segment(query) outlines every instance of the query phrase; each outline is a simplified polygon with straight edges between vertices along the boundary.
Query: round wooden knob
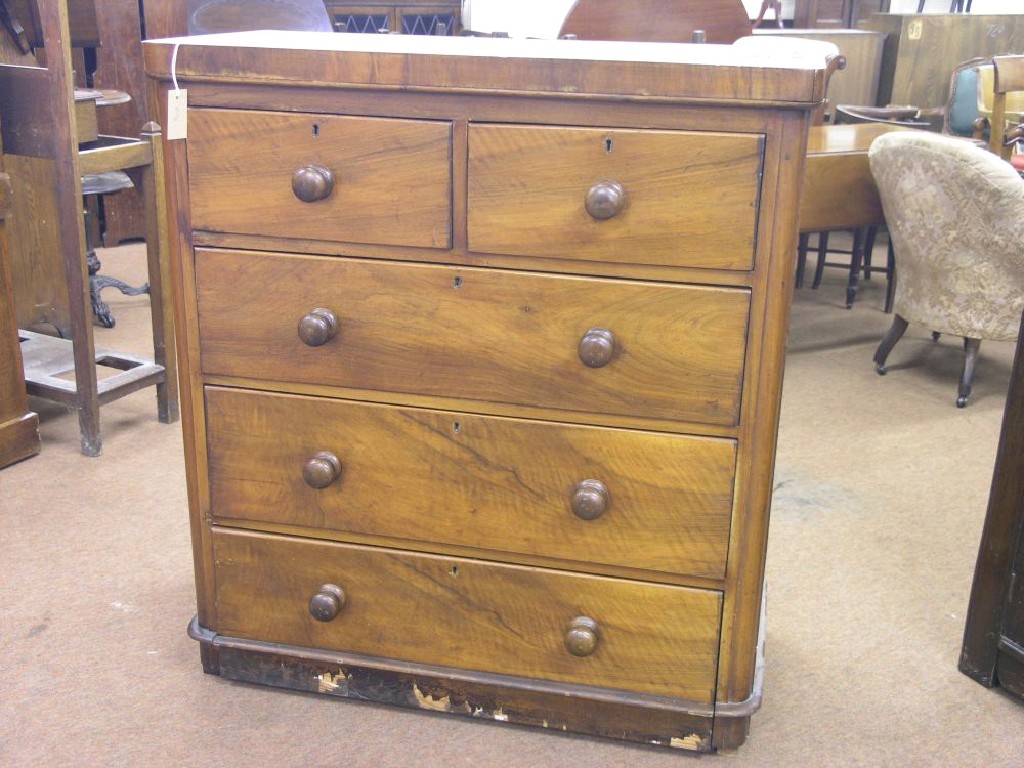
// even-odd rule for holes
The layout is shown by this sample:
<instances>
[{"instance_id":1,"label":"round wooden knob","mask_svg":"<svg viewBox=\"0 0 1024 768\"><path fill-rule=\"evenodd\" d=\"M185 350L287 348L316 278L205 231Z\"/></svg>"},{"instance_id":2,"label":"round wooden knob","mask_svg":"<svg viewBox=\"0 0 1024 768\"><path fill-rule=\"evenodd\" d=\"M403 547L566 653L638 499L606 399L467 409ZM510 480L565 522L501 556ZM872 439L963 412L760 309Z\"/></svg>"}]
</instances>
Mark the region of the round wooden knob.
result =
<instances>
[{"instance_id":1,"label":"round wooden knob","mask_svg":"<svg viewBox=\"0 0 1024 768\"><path fill-rule=\"evenodd\" d=\"M600 629L596 621L586 616L581 616L573 619L570 623L565 635L564 643L567 650L574 656L583 657L590 655L596 650L600 640Z\"/></svg>"},{"instance_id":2,"label":"round wooden knob","mask_svg":"<svg viewBox=\"0 0 1024 768\"><path fill-rule=\"evenodd\" d=\"M317 164L309 164L295 171L292 178L292 188L296 197L303 202L310 203L323 200L330 196L334 187L334 176L330 169L325 166Z\"/></svg>"},{"instance_id":3,"label":"round wooden knob","mask_svg":"<svg viewBox=\"0 0 1024 768\"><path fill-rule=\"evenodd\" d=\"M318 452L305 463L303 470L303 479L308 486L315 489L322 489L326 488L336 481L341 475L341 464L337 456L329 452Z\"/></svg>"},{"instance_id":4,"label":"round wooden knob","mask_svg":"<svg viewBox=\"0 0 1024 768\"><path fill-rule=\"evenodd\" d=\"M301 340L307 345L313 347L325 344L336 334L338 326L337 318L331 310L323 308L315 308L301 318L298 324L298 334Z\"/></svg>"},{"instance_id":5,"label":"round wooden knob","mask_svg":"<svg viewBox=\"0 0 1024 768\"><path fill-rule=\"evenodd\" d=\"M333 584L323 584L310 600L309 605L309 612L314 619L321 622L330 622L335 618L346 603L346 594L342 588Z\"/></svg>"},{"instance_id":6,"label":"round wooden knob","mask_svg":"<svg viewBox=\"0 0 1024 768\"><path fill-rule=\"evenodd\" d=\"M584 334L579 343L578 352L581 361L589 367L598 368L605 366L611 361L615 347L614 333L605 329L590 329Z\"/></svg>"},{"instance_id":7,"label":"round wooden knob","mask_svg":"<svg viewBox=\"0 0 1024 768\"><path fill-rule=\"evenodd\" d=\"M585 520L595 520L606 512L610 501L610 497L607 488L601 481L593 479L585 479L578 483L571 499L571 510L578 517Z\"/></svg>"},{"instance_id":8,"label":"round wooden knob","mask_svg":"<svg viewBox=\"0 0 1024 768\"><path fill-rule=\"evenodd\" d=\"M585 201L586 210L594 219L601 220L610 219L623 210L626 202L626 193L624 188L620 183L613 181L599 181L588 190Z\"/></svg>"}]
</instances>

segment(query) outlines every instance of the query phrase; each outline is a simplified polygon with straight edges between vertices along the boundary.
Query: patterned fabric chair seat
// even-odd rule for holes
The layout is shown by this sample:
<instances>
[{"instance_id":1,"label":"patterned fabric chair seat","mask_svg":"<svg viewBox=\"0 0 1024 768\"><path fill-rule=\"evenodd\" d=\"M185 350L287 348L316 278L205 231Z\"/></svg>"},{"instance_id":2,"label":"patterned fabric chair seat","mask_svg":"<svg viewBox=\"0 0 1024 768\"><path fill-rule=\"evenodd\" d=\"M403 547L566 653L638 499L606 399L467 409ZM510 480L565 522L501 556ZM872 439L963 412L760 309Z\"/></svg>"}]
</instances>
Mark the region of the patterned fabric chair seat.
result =
<instances>
[{"instance_id":1,"label":"patterned fabric chair seat","mask_svg":"<svg viewBox=\"0 0 1024 768\"><path fill-rule=\"evenodd\" d=\"M966 406L981 340L1014 340L1017 336L1024 304L1024 182L1010 164L965 139L918 131L891 133L875 139L869 151L870 168L877 185L894 247L898 278L893 299L894 321L874 356L878 372L884 375L887 356L911 322L924 325L936 334L953 334L965 338L965 361L956 405Z\"/></svg>"}]
</instances>

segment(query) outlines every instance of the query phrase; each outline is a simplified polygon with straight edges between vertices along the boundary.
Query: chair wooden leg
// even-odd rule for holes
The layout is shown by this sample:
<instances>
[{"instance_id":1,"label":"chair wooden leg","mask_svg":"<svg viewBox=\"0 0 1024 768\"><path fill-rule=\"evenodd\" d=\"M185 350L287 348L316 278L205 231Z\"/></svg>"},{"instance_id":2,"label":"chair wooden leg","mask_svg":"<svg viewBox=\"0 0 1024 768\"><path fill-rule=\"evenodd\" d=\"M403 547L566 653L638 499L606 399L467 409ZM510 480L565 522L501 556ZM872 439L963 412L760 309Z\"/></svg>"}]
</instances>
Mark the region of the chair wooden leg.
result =
<instances>
[{"instance_id":1,"label":"chair wooden leg","mask_svg":"<svg viewBox=\"0 0 1024 768\"><path fill-rule=\"evenodd\" d=\"M863 280L871 280L871 274L874 270L873 263L873 252L877 236L878 226L869 226L864 229L864 247L863 270Z\"/></svg>"},{"instance_id":2,"label":"chair wooden leg","mask_svg":"<svg viewBox=\"0 0 1024 768\"><path fill-rule=\"evenodd\" d=\"M956 404L958 408L962 408L966 406L969 395L970 395L976 362L979 354L981 341L980 339L970 338L964 337L964 347L965 353L963 370L959 385Z\"/></svg>"},{"instance_id":3,"label":"chair wooden leg","mask_svg":"<svg viewBox=\"0 0 1024 768\"><path fill-rule=\"evenodd\" d=\"M802 288L804 280L806 268L806 259L809 246L809 238L810 234L806 232L799 233L796 274L795 279L795 288Z\"/></svg>"},{"instance_id":4,"label":"chair wooden leg","mask_svg":"<svg viewBox=\"0 0 1024 768\"><path fill-rule=\"evenodd\" d=\"M890 237L887 250L887 283L884 311L887 315L892 312L897 275L895 261L894 249Z\"/></svg>"},{"instance_id":5,"label":"chair wooden leg","mask_svg":"<svg viewBox=\"0 0 1024 768\"><path fill-rule=\"evenodd\" d=\"M908 326L908 322L900 315L896 314L892 324L882 340L874 355L873 360L876 364L876 370L879 375L885 375L887 369L885 365L888 355L905 332Z\"/></svg>"},{"instance_id":6,"label":"chair wooden leg","mask_svg":"<svg viewBox=\"0 0 1024 768\"><path fill-rule=\"evenodd\" d=\"M828 231L818 232L817 263L811 289L816 289L820 286L826 261L829 235Z\"/></svg>"},{"instance_id":7,"label":"chair wooden leg","mask_svg":"<svg viewBox=\"0 0 1024 768\"><path fill-rule=\"evenodd\" d=\"M851 260L846 297L846 308L851 309L855 301L858 288L860 273L864 259L864 245L866 237L866 231L863 227L853 230L853 243L851 253Z\"/></svg>"}]
</instances>

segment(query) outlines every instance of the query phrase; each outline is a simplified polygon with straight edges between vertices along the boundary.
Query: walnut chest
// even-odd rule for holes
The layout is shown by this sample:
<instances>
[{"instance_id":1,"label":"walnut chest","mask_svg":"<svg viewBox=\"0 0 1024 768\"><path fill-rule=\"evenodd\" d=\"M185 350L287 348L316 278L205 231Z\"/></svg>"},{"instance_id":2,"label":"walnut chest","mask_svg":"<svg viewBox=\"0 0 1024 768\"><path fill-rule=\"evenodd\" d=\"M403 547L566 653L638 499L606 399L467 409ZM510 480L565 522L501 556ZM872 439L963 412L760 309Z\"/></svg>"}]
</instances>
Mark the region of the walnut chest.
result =
<instances>
[{"instance_id":1,"label":"walnut chest","mask_svg":"<svg viewBox=\"0 0 1024 768\"><path fill-rule=\"evenodd\" d=\"M763 570L800 185L811 111L822 103L827 61L797 48L769 61L736 47L464 38L249 33L146 43L152 110L188 136L166 142L184 420L198 607L190 632L199 641L205 670L237 680L703 751L740 744L759 701ZM169 91L187 90L187 112L168 114Z\"/></svg>"}]
</instances>

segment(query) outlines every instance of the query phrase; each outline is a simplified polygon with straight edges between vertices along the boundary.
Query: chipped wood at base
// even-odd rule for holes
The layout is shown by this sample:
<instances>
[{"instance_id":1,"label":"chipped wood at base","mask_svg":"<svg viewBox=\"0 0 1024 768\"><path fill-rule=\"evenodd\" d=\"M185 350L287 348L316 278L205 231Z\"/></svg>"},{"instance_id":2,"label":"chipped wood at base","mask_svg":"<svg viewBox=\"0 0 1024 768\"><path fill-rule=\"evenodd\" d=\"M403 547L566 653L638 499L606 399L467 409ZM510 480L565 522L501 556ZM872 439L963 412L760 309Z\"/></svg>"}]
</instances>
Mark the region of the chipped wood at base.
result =
<instances>
[{"instance_id":1,"label":"chipped wood at base","mask_svg":"<svg viewBox=\"0 0 1024 768\"><path fill-rule=\"evenodd\" d=\"M280 645L240 641L206 632L193 620L189 633L201 642L207 672L239 682L261 684L348 699L383 703L421 711L544 728L556 732L578 733L699 752L711 751L711 712L700 713L700 706L679 701L670 709L663 699L647 704L633 696L582 688L567 690L520 678L483 674L469 676L456 670L397 664L389 660L366 657L346 657Z\"/></svg>"}]
</instances>

